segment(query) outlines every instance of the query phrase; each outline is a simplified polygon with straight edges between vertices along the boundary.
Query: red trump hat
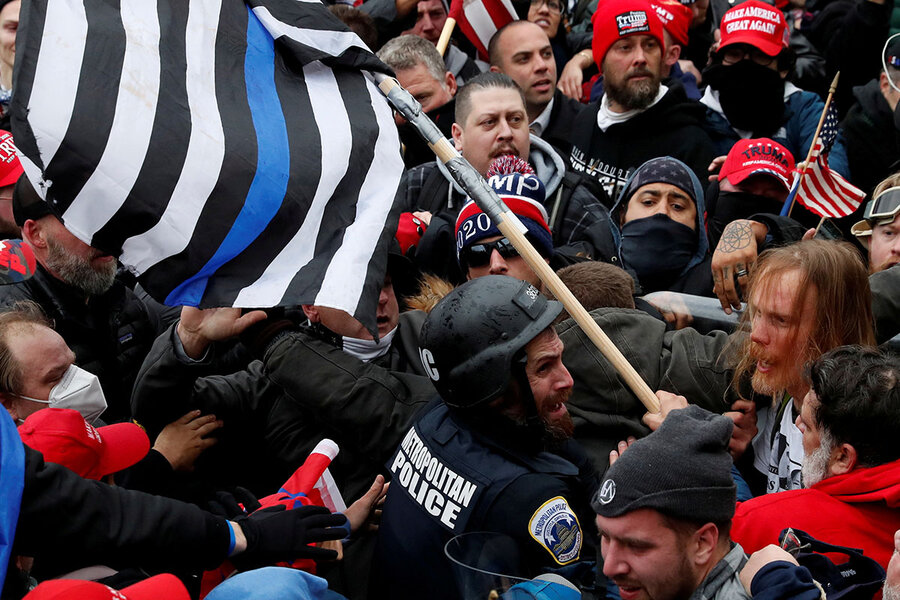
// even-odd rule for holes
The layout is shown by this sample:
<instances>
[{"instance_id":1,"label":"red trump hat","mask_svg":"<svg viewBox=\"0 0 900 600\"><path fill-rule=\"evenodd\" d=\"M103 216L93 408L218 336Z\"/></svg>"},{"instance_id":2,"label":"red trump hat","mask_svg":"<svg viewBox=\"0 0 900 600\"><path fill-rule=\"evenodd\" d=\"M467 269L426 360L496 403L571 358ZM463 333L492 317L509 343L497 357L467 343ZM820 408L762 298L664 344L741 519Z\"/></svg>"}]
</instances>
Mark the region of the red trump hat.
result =
<instances>
[{"instance_id":1,"label":"red trump hat","mask_svg":"<svg viewBox=\"0 0 900 600\"><path fill-rule=\"evenodd\" d=\"M79 412L71 409L45 408L31 414L18 429L22 441L31 448L42 453L45 461L61 465L85 478L98 480L107 475L115 473L131 466L144 458L150 449L148 436L138 425L131 423L122 423L96 428L86 422Z\"/></svg>"},{"instance_id":2,"label":"red trump hat","mask_svg":"<svg viewBox=\"0 0 900 600\"><path fill-rule=\"evenodd\" d=\"M767 138L741 140L735 144L729 152L718 176L720 181L724 178L734 185L738 185L750 176L763 174L776 178L789 190L792 182L792 174L795 164L794 158L790 152L780 144Z\"/></svg>"},{"instance_id":3,"label":"red trump hat","mask_svg":"<svg viewBox=\"0 0 900 600\"><path fill-rule=\"evenodd\" d=\"M731 45L741 43L756 47L768 56L776 56L789 45L789 33L783 12L775 7L759 0L748 0L728 10L722 17L720 26L721 40L719 46L719 50Z\"/></svg>"}]
</instances>

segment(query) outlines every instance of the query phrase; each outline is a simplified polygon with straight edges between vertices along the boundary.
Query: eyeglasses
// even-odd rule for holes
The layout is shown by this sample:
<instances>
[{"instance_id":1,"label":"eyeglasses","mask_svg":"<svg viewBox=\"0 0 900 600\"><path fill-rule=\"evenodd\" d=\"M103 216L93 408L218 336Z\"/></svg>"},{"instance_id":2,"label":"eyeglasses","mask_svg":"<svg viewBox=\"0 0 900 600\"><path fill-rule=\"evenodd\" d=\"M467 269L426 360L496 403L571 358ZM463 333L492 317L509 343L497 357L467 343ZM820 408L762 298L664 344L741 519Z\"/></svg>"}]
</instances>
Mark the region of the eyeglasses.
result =
<instances>
[{"instance_id":1,"label":"eyeglasses","mask_svg":"<svg viewBox=\"0 0 900 600\"><path fill-rule=\"evenodd\" d=\"M738 45L734 45L721 49L722 63L728 65L733 65L747 58L759 65L764 66L770 66L777 58L777 56L769 56L758 49L754 47L742 47Z\"/></svg>"},{"instance_id":2,"label":"eyeglasses","mask_svg":"<svg viewBox=\"0 0 900 600\"><path fill-rule=\"evenodd\" d=\"M491 257L494 250L498 252L502 258L507 259L513 258L519 256L519 253L510 241L505 237L492 242L477 243L462 249L460 253L460 260L463 265L472 268L478 268L486 266L490 263Z\"/></svg>"},{"instance_id":3,"label":"eyeglasses","mask_svg":"<svg viewBox=\"0 0 900 600\"><path fill-rule=\"evenodd\" d=\"M889 222L893 220L900 211L900 187L893 187L884 191L866 205L864 212L863 218L868 221L876 221L880 223Z\"/></svg>"},{"instance_id":4,"label":"eyeglasses","mask_svg":"<svg viewBox=\"0 0 900 600\"><path fill-rule=\"evenodd\" d=\"M543 4L546 4L550 12L556 14L560 14L562 10L562 4L555 0L531 0L530 5L532 6L539 7Z\"/></svg>"}]
</instances>

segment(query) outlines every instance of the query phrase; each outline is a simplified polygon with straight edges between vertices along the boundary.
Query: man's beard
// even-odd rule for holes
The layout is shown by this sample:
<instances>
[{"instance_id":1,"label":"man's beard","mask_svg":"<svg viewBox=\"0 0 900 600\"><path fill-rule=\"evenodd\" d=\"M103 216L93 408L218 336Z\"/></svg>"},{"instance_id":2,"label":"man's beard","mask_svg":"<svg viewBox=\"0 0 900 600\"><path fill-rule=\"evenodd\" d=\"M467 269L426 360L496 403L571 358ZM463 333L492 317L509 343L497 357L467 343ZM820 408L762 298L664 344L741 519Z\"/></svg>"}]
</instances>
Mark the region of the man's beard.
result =
<instances>
[{"instance_id":1,"label":"man's beard","mask_svg":"<svg viewBox=\"0 0 900 600\"><path fill-rule=\"evenodd\" d=\"M610 99L628 110L644 110L652 104L659 92L660 84L660 78L652 73L649 69L644 68L632 71L626 74L620 85L608 77L604 84L606 93ZM630 82L630 78L637 76L646 76L650 78L642 81Z\"/></svg>"},{"instance_id":2,"label":"man's beard","mask_svg":"<svg viewBox=\"0 0 900 600\"><path fill-rule=\"evenodd\" d=\"M809 488L828 477L828 469L831 455L834 445L832 436L823 430L820 434L819 445L811 454L804 456L801 467L802 484L804 488Z\"/></svg>"},{"instance_id":3,"label":"man's beard","mask_svg":"<svg viewBox=\"0 0 900 600\"><path fill-rule=\"evenodd\" d=\"M882 263L878 265L870 265L869 271L870 275L876 273L886 270L900 263L899 259L895 257L891 257Z\"/></svg>"},{"instance_id":4,"label":"man's beard","mask_svg":"<svg viewBox=\"0 0 900 600\"><path fill-rule=\"evenodd\" d=\"M885 583L883 590L883 600L900 600L900 586L894 585L890 585Z\"/></svg>"},{"instance_id":5,"label":"man's beard","mask_svg":"<svg viewBox=\"0 0 900 600\"><path fill-rule=\"evenodd\" d=\"M102 264L99 268L95 268L91 262L68 252L64 247L53 238L47 236L48 252L46 259L46 266L64 282L80 290L89 296L104 294L112 285L115 278L117 266L114 260Z\"/></svg>"},{"instance_id":6,"label":"man's beard","mask_svg":"<svg viewBox=\"0 0 900 600\"><path fill-rule=\"evenodd\" d=\"M568 412L557 418L551 419L548 413L550 409L559 403L566 403L571 394L571 387L565 390L556 394L550 398L544 400L539 408L541 420L543 423L545 431L550 441L557 442L561 442L571 438L574 433L574 424L570 415Z\"/></svg>"},{"instance_id":7,"label":"man's beard","mask_svg":"<svg viewBox=\"0 0 900 600\"><path fill-rule=\"evenodd\" d=\"M785 364L791 357L781 357L778 363L770 373L766 374L754 370L751 380L752 387L755 393L772 396L789 389L802 382L802 365L812 358L808 356L810 350L806 350L803 354L799 356L790 364ZM757 360L768 362L766 353L756 344L751 341L750 350L751 356L754 360L754 367Z\"/></svg>"}]
</instances>

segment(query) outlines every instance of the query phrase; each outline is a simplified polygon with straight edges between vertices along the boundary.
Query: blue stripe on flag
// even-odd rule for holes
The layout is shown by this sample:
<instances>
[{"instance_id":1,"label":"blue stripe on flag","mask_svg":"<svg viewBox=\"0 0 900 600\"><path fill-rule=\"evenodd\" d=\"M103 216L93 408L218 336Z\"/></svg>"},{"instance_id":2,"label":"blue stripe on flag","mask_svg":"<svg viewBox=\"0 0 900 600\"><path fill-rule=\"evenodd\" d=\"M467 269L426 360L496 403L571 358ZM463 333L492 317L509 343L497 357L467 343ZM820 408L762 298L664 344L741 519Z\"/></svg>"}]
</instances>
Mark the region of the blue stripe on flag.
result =
<instances>
[{"instance_id":1,"label":"blue stripe on flag","mask_svg":"<svg viewBox=\"0 0 900 600\"><path fill-rule=\"evenodd\" d=\"M256 171L243 207L222 243L206 264L193 276L175 288L166 299L166 305L197 305L203 297L208 281L215 271L244 250L260 235L280 208L287 188L290 170L290 151L284 116L276 88L274 74L275 63L274 41L248 6L247 50L244 67L249 106L257 137L258 158Z\"/></svg>"}]
</instances>

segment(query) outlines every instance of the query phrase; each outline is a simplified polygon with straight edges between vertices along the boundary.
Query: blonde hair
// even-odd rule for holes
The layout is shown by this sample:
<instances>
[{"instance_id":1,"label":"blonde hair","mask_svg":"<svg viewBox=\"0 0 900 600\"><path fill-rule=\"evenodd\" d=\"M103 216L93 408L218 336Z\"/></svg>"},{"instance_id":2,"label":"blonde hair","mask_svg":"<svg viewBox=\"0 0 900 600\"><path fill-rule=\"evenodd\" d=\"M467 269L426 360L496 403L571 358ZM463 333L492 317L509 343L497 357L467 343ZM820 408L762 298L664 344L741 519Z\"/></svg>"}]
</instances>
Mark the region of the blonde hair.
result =
<instances>
[{"instance_id":1,"label":"blonde hair","mask_svg":"<svg viewBox=\"0 0 900 600\"><path fill-rule=\"evenodd\" d=\"M797 350L813 359L838 346L853 344L875 346L874 323L868 277L865 265L858 251L848 242L823 240L808 240L762 252L750 277L747 297L748 305L741 317L740 328L749 334L753 310L752 299L755 291L769 293L774 283L786 274L796 271L801 272L798 288L801 292L794 300L793 313L801 311L810 293L816 293L815 324L806 348ZM740 382L751 375L756 362L750 351L750 335L733 337L738 348L733 387L738 391Z\"/></svg>"}]
</instances>

